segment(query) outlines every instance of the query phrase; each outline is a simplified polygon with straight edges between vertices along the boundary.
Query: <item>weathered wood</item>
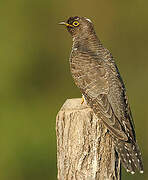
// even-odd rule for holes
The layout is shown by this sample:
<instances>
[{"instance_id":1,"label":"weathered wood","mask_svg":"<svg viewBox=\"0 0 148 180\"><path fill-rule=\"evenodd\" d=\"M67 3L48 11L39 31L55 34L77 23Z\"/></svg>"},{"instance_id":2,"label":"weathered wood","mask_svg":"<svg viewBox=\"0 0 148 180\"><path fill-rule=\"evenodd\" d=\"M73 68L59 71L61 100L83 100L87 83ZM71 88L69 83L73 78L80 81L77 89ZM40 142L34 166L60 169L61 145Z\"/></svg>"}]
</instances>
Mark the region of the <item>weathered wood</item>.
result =
<instances>
[{"instance_id":1,"label":"weathered wood","mask_svg":"<svg viewBox=\"0 0 148 180\"><path fill-rule=\"evenodd\" d=\"M120 160L115 152L113 142L111 137L103 123L97 119L91 108L86 105L85 103L81 104L82 99L68 99L64 104L58 114L56 120L57 145L57 155L58 177L59 180L120 180Z\"/></svg>"}]
</instances>

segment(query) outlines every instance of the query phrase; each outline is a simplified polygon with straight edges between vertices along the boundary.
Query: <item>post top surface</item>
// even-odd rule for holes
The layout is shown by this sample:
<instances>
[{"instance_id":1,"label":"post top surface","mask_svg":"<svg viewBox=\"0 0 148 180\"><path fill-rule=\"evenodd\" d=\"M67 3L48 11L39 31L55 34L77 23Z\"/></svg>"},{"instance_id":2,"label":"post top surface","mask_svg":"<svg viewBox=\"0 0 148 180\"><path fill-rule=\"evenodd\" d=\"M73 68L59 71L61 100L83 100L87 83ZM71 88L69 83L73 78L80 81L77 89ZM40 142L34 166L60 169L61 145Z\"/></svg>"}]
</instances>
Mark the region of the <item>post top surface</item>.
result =
<instances>
[{"instance_id":1,"label":"post top surface","mask_svg":"<svg viewBox=\"0 0 148 180\"><path fill-rule=\"evenodd\" d=\"M74 98L72 99L67 99L63 105L61 109L62 110L80 110L88 108L90 108L86 103L85 101L82 105L81 101L82 103L82 98Z\"/></svg>"}]
</instances>

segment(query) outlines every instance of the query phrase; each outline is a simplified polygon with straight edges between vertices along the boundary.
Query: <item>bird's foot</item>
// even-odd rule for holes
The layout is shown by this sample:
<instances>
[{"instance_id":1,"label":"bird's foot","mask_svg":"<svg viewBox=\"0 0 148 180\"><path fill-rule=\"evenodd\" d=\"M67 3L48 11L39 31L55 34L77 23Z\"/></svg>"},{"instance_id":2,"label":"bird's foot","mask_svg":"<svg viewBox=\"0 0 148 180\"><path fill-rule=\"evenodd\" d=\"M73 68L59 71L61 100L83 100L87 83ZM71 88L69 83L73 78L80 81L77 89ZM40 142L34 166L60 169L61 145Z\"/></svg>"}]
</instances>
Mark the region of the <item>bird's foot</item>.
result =
<instances>
[{"instance_id":1,"label":"bird's foot","mask_svg":"<svg viewBox=\"0 0 148 180\"><path fill-rule=\"evenodd\" d=\"M82 99L81 104L83 104L85 100L83 95L82 94Z\"/></svg>"}]
</instances>

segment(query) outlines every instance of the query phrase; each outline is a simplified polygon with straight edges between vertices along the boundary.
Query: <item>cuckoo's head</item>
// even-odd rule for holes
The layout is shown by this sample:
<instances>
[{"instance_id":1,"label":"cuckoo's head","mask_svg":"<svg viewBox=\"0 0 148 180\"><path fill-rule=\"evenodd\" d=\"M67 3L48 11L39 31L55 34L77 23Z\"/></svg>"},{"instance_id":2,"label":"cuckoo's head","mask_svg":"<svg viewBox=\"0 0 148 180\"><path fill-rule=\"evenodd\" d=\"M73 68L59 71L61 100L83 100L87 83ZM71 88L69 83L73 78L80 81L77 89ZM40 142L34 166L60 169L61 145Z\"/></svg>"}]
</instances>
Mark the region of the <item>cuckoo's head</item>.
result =
<instances>
[{"instance_id":1,"label":"cuckoo's head","mask_svg":"<svg viewBox=\"0 0 148 180\"><path fill-rule=\"evenodd\" d=\"M74 17L70 17L66 22L62 22L58 24L65 25L67 28L68 32L70 32L70 34L74 37L81 35L86 35L90 33L94 32L93 25L90 19L89 19L85 17L80 17L76 16Z\"/></svg>"}]
</instances>

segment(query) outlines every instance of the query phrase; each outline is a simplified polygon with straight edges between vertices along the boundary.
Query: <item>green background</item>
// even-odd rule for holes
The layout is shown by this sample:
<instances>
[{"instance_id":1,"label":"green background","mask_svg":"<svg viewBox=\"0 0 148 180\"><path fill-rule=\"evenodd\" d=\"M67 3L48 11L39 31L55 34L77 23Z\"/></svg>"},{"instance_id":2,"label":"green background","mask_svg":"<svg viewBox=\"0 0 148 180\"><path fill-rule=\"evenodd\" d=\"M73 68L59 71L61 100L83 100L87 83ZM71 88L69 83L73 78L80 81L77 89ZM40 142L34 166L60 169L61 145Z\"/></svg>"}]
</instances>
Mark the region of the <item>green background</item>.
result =
<instances>
[{"instance_id":1,"label":"green background","mask_svg":"<svg viewBox=\"0 0 148 180\"><path fill-rule=\"evenodd\" d=\"M58 25L58 22L65 20L70 16L80 15L88 17L94 22L96 31L104 45L110 50L115 58L125 83L134 118L136 129L137 139L143 155L145 173L142 175L138 173L131 175L123 170L123 179L145 180L148 179L148 100L148 22L148 1L142 0L95 0L91 1L77 0L73 1L67 0L56 1L52 0L2 0L0 2L0 180L55 180L57 175L56 162L56 147L55 124L55 118L57 113L64 102L68 98L81 97L80 93L74 84L70 75L68 58L71 50L72 41L70 36L63 27Z\"/></svg>"}]
</instances>

